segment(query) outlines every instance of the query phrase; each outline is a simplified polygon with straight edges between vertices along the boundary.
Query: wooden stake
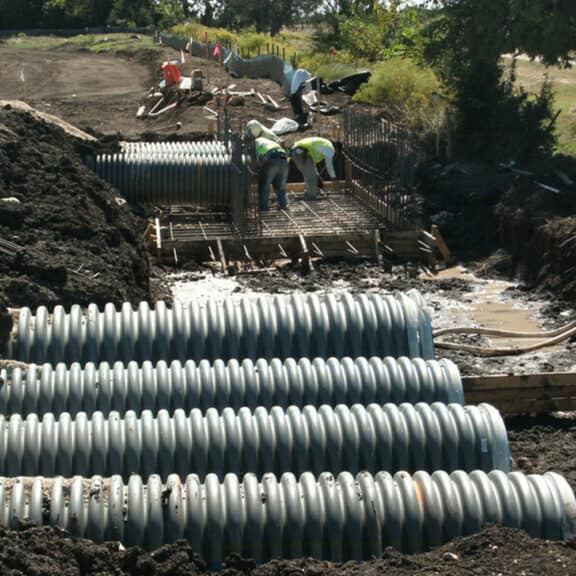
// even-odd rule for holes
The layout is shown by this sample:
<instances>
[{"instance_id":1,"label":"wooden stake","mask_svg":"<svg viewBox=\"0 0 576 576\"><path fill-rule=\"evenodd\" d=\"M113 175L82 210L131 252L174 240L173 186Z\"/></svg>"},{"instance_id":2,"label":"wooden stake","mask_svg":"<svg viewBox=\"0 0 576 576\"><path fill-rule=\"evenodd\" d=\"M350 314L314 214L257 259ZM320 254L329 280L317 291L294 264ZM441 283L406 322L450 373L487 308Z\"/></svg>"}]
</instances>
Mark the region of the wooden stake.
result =
<instances>
[{"instance_id":1,"label":"wooden stake","mask_svg":"<svg viewBox=\"0 0 576 576\"><path fill-rule=\"evenodd\" d=\"M222 267L222 272L225 274L227 270L227 265L223 247L222 243L220 238L217 238L216 242L217 242L218 251L221 265Z\"/></svg>"}]
</instances>

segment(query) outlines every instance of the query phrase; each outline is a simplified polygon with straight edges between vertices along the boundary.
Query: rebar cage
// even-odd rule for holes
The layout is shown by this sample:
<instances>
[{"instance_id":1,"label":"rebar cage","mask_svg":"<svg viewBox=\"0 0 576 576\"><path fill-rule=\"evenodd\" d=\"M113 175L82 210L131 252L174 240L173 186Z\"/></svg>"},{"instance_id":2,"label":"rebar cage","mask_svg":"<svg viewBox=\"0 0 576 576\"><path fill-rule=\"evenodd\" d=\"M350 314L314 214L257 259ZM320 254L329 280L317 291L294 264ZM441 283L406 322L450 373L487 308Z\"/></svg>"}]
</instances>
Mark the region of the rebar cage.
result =
<instances>
[{"instance_id":1,"label":"rebar cage","mask_svg":"<svg viewBox=\"0 0 576 576\"><path fill-rule=\"evenodd\" d=\"M418 158L418 146L414 134L406 128L395 125L374 113L350 107L342 113L343 151L345 158L345 170L346 188L358 201L381 217L385 229L393 231L414 230L418 228L418 221L416 197L415 174Z\"/></svg>"}]
</instances>

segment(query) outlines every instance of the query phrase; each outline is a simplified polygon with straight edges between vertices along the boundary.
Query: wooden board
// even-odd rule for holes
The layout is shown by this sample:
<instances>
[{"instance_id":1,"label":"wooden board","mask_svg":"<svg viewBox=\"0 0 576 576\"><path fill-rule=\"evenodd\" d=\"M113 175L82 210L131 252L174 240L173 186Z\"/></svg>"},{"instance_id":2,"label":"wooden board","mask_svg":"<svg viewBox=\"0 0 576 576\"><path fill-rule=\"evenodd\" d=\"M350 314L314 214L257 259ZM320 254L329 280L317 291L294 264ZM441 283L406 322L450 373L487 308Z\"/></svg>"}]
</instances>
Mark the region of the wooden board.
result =
<instances>
[{"instance_id":1,"label":"wooden board","mask_svg":"<svg viewBox=\"0 0 576 576\"><path fill-rule=\"evenodd\" d=\"M462 378L464 389L464 396L467 404L477 404L483 402L495 405L504 415L534 413L540 414L558 411L570 411L576 409L576 373L541 373L525 375L502 375L479 377L466 377Z\"/></svg>"}]
</instances>

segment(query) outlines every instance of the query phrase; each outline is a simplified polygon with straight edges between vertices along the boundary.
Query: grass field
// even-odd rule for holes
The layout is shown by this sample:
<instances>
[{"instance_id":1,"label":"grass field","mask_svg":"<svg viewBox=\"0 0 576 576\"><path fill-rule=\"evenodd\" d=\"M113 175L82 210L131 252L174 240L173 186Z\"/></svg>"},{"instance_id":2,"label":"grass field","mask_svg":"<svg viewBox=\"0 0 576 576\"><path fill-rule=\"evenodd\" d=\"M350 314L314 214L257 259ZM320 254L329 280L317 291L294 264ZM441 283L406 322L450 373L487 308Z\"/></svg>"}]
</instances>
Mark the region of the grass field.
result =
<instances>
[{"instance_id":1,"label":"grass field","mask_svg":"<svg viewBox=\"0 0 576 576\"><path fill-rule=\"evenodd\" d=\"M136 50L145 47L151 47L153 44L153 38L149 35L138 35L126 33L116 33L112 34L84 34L70 37L48 36L30 36L22 34L8 38L4 45L12 48L35 49L43 50L62 48L68 46L74 46L97 53L104 52L113 52L121 50Z\"/></svg>"},{"instance_id":2,"label":"grass field","mask_svg":"<svg viewBox=\"0 0 576 576\"><path fill-rule=\"evenodd\" d=\"M538 92L547 74L552 81L555 98L555 107L561 111L557 121L558 151L565 154L576 156L576 67L569 69L547 68L541 63L518 58L516 66L517 82L529 92Z\"/></svg>"}]
</instances>

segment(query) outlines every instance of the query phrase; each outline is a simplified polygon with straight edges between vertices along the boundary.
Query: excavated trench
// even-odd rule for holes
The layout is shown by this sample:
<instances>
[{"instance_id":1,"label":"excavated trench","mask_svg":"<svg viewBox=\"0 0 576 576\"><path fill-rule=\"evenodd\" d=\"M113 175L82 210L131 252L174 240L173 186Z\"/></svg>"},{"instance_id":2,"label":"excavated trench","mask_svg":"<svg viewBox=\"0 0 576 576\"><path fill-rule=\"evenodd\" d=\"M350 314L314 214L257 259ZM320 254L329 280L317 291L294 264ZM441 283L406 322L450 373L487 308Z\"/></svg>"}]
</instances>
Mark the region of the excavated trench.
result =
<instances>
[{"instance_id":1,"label":"excavated trench","mask_svg":"<svg viewBox=\"0 0 576 576\"><path fill-rule=\"evenodd\" d=\"M576 502L568 482L546 471L559 469L575 487L569 459L576 430L570 421L516 419L505 423L489 406L463 408L458 368L449 361L431 361L431 328L468 323L532 331L552 321L539 315L546 302L527 299L511 283L483 280L459 270L432 280L385 273L371 264L322 263L306 278L288 268L273 274L216 280L193 273L170 280L173 304L133 307L139 300L150 300L147 251L140 234L141 224L110 188L84 168L62 134L4 110L0 152L13 162L3 174L2 199L13 195L19 202L5 202L1 231L12 243L0 286L6 304L31 307L20 314L7 355L16 360L51 363L2 374L0 452L0 524L21 532L0 534L6 545L0 561L13 570L58 572L66 561L57 549L68 550L68 564L87 574L99 567L129 573L199 573L225 565L229 574L252 571L253 562L240 560L238 554L261 562L276 558L318 557L334 562L382 557L365 566L365 572L400 574L424 571L439 562L455 562L445 573L466 574L468 559L507 575L500 554L512 544L532 571L552 556L562 570L575 562L571 548L527 539L522 533L496 527L424 555L404 556L480 530L487 522L522 528L545 539L564 539L576 531ZM519 223L509 200L499 208L501 238L522 277L565 298L573 297L574 285L564 281L566 256L572 258L573 221ZM519 359L480 360L459 352L448 353L463 374L574 368L572 343ZM250 573L348 573L348 566L289 560L264 565ZM70 539L57 531L29 527L28 520L63 528L75 536L158 549L147 556L137 546L125 552ZM550 426L559 444L545 458L540 447ZM382 296L416 288L424 294L426 308L420 296ZM572 314L569 304L554 303L560 318ZM510 449L514 468L537 474L529 477L510 471ZM22 553L34 538L37 544L33 556ZM78 195L80 181L91 191ZM76 249L57 259L72 242ZM165 547L183 538L189 543Z\"/></svg>"}]
</instances>

